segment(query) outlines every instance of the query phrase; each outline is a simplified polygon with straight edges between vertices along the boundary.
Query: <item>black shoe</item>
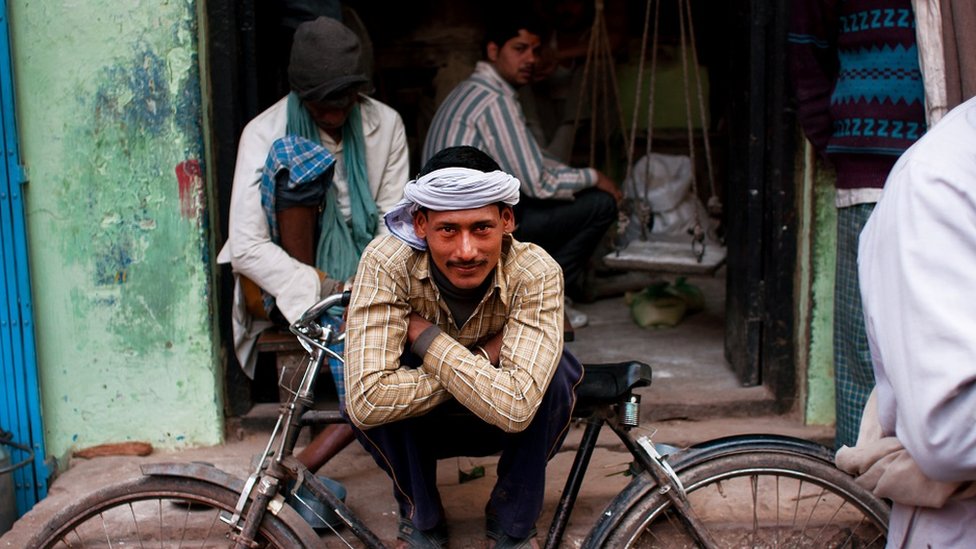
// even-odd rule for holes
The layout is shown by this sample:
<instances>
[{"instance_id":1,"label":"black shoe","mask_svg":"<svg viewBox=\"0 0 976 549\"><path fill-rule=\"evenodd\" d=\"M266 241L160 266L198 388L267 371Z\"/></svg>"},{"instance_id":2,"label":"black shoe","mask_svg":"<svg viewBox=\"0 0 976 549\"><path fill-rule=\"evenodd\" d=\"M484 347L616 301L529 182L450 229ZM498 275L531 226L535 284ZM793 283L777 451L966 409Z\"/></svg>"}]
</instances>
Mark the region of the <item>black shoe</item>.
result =
<instances>
[{"instance_id":1,"label":"black shoe","mask_svg":"<svg viewBox=\"0 0 976 549\"><path fill-rule=\"evenodd\" d=\"M443 521L433 528L429 530L421 530L416 528L410 519L401 517L399 521L397 539L404 541L409 548L424 549L442 549L446 547L448 542L448 534L446 525Z\"/></svg>"}]
</instances>

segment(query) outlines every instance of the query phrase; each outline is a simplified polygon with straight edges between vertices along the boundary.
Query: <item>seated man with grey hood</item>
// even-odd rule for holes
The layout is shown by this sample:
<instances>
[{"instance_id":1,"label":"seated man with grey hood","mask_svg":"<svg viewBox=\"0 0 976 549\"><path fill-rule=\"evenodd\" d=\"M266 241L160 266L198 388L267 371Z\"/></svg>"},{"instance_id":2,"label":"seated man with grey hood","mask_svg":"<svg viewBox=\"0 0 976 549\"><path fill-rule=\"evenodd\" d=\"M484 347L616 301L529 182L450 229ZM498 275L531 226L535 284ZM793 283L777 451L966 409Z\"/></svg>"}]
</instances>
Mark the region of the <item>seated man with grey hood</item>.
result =
<instances>
[{"instance_id":1,"label":"seated man with grey hood","mask_svg":"<svg viewBox=\"0 0 976 549\"><path fill-rule=\"evenodd\" d=\"M408 148L402 120L394 109L365 95L368 79L362 67L361 46L356 34L335 19L323 17L300 24L295 33L288 69L291 92L248 123L240 139L231 200L228 239L218 258L218 263L232 263L235 281L233 329L236 354L246 374L253 379L256 359L255 344L259 333L274 325L287 326L321 298L339 290L354 277L361 252L374 237L387 231L379 218L401 199L403 186L408 178ZM313 471L353 438L348 425L331 426L298 458ZM334 374L342 401L341 372L338 364L332 364ZM332 444L320 444L332 434L339 439Z\"/></svg>"}]
</instances>

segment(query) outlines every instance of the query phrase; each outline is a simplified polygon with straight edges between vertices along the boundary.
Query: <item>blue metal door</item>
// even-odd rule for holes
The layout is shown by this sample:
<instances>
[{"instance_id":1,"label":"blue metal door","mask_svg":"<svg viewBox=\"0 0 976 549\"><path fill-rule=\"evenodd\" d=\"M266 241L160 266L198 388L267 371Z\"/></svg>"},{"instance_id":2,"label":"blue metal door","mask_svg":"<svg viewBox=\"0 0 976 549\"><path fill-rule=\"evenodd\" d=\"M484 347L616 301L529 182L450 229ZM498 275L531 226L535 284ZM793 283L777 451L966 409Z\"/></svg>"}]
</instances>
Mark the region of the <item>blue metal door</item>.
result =
<instances>
[{"instance_id":1,"label":"blue metal door","mask_svg":"<svg viewBox=\"0 0 976 549\"><path fill-rule=\"evenodd\" d=\"M25 216L22 188L26 183L20 161L17 135L7 1L0 0L0 94L0 127L2 131L0 173L0 260L3 270L3 278L0 287L0 409L0 428L13 433L13 441L32 448L35 458L30 466L13 471L18 513L22 515L47 494L48 472L43 460L45 456L36 360ZM11 461L15 463L25 458L18 450L13 450Z\"/></svg>"}]
</instances>

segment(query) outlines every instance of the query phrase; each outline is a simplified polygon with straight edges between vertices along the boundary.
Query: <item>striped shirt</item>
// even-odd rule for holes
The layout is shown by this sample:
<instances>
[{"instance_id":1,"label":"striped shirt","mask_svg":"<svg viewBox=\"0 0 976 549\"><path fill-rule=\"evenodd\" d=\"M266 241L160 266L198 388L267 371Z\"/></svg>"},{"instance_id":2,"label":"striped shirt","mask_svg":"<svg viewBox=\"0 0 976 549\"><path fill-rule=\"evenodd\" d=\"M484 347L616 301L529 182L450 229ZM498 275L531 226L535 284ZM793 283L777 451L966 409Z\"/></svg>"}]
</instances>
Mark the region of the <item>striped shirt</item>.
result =
<instances>
[{"instance_id":1,"label":"striped shirt","mask_svg":"<svg viewBox=\"0 0 976 549\"><path fill-rule=\"evenodd\" d=\"M514 88L501 78L489 62L479 61L472 75L453 90L438 109L432 121L423 149L423 162L445 147L464 145L474 146L493 157L504 171L512 174L520 180L522 194L539 199L571 199L576 192L594 186L597 180L596 171L590 168L572 168L560 162L540 148L527 126Z\"/></svg>"},{"instance_id":2,"label":"striped shirt","mask_svg":"<svg viewBox=\"0 0 976 549\"><path fill-rule=\"evenodd\" d=\"M492 285L471 316L459 329L434 283L427 252L417 251L391 235L376 238L364 251L355 280L347 321L345 380L347 414L353 423L363 429L421 415L452 397L483 420L508 432L520 432L529 426L553 376L563 350L563 281L560 266L538 246L505 237L502 255ZM401 364L400 358L407 345L408 318L413 311L438 326L441 331L429 344L420 367L412 368ZM503 339L498 368L472 349L501 331Z\"/></svg>"}]
</instances>

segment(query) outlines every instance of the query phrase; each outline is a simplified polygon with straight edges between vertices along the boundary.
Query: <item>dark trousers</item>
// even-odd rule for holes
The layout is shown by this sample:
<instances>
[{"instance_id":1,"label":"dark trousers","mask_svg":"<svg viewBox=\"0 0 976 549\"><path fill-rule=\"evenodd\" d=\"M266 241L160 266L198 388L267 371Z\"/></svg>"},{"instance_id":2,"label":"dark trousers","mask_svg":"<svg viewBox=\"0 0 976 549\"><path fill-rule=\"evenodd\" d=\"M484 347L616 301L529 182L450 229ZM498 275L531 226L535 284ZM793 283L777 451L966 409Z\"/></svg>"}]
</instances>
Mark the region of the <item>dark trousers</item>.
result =
<instances>
[{"instance_id":1,"label":"dark trousers","mask_svg":"<svg viewBox=\"0 0 976 549\"><path fill-rule=\"evenodd\" d=\"M521 433L507 433L485 422L452 399L424 415L364 430L353 427L357 438L372 455L377 464L391 476L394 484L394 494L402 517L410 518L416 527L428 531L444 520L444 511L436 483L436 460L460 456L486 456L501 452L497 469L498 479L490 497L489 506L497 516L502 529L510 536L523 539L529 535L541 513L545 489L545 471L548 460L557 452L567 433L575 400L575 388L582 377L582 366L572 355L565 351L538 410L530 425Z\"/></svg>"},{"instance_id":2,"label":"dark trousers","mask_svg":"<svg viewBox=\"0 0 976 549\"><path fill-rule=\"evenodd\" d=\"M567 294L578 299L589 259L609 228L617 219L617 206L612 196L604 191L591 188L577 193L573 201L534 199L522 196L515 209L517 226L513 236L518 240L537 244L547 251L562 267Z\"/></svg>"}]
</instances>

